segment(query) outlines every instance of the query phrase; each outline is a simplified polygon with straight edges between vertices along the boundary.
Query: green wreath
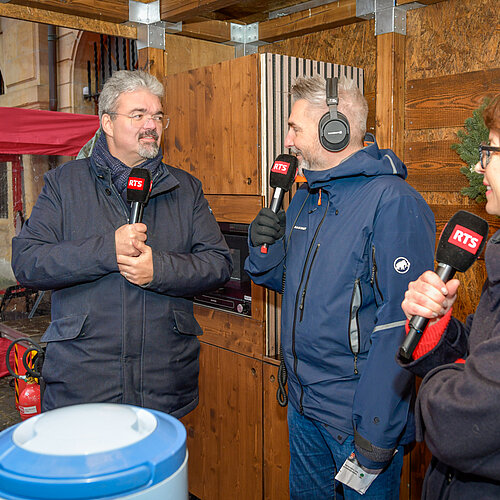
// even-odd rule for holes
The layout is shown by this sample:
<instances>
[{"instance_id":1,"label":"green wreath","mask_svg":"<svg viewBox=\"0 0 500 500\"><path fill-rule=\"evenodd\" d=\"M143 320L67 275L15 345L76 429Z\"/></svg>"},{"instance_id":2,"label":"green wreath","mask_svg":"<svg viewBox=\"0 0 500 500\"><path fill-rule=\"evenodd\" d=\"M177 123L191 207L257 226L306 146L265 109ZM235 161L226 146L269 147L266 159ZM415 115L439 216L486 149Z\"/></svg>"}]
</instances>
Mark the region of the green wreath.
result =
<instances>
[{"instance_id":1,"label":"green wreath","mask_svg":"<svg viewBox=\"0 0 500 500\"><path fill-rule=\"evenodd\" d=\"M452 144L451 148L457 152L461 159L465 162L467 166L461 167L460 172L467 177L470 186L461 189L461 194L467 196L478 203L484 203L486 200L485 192L486 188L483 184L483 176L475 172L474 169L479 160L479 145L483 142L488 142L489 131L484 123L482 115L483 110L489 103L491 99L485 98L479 108L473 111L472 117L467 118L464 125L465 130L458 130L457 135L459 142Z\"/></svg>"}]
</instances>

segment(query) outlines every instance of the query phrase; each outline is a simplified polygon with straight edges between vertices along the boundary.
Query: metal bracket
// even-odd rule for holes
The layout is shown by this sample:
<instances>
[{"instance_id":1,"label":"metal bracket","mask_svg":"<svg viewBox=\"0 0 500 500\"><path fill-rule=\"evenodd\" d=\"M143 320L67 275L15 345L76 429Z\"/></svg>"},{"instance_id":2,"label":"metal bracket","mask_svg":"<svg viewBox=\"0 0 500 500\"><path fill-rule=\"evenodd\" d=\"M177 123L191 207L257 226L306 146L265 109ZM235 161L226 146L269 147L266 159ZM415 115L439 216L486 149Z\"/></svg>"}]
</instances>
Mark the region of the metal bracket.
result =
<instances>
[{"instance_id":1,"label":"metal bracket","mask_svg":"<svg viewBox=\"0 0 500 500\"><path fill-rule=\"evenodd\" d=\"M406 35L406 11L417 8L426 6L418 2L413 2L400 6L395 6L395 0L356 0L356 17L367 19L371 19L375 18L375 36L393 32Z\"/></svg>"},{"instance_id":2,"label":"metal bracket","mask_svg":"<svg viewBox=\"0 0 500 500\"><path fill-rule=\"evenodd\" d=\"M258 40L259 32L258 28L259 22L246 25L230 23L230 40L224 44L235 46L235 53L236 57L257 53L258 47L267 43L268 42L262 42Z\"/></svg>"},{"instance_id":3,"label":"metal bracket","mask_svg":"<svg viewBox=\"0 0 500 500\"><path fill-rule=\"evenodd\" d=\"M165 32L182 32L182 22L172 23L161 21L160 14L160 0L149 3L145 3L135 0L129 0L129 22L127 24L137 28L137 50L147 47L150 47L165 50Z\"/></svg>"}]
</instances>

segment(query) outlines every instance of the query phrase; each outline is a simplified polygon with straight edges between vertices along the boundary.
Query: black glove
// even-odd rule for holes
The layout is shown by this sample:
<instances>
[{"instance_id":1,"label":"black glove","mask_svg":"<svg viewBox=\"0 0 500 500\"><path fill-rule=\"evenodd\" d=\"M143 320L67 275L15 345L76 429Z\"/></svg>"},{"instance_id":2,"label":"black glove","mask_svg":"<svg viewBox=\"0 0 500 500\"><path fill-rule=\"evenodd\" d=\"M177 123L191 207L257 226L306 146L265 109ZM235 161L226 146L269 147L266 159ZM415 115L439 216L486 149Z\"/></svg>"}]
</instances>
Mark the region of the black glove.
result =
<instances>
[{"instance_id":1,"label":"black glove","mask_svg":"<svg viewBox=\"0 0 500 500\"><path fill-rule=\"evenodd\" d=\"M260 246L265 243L269 245L273 244L277 240L284 236L286 224L286 216L284 210L280 210L276 215L270 208L262 208L252 223L250 230L250 237L252 246Z\"/></svg>"}]
</instances>

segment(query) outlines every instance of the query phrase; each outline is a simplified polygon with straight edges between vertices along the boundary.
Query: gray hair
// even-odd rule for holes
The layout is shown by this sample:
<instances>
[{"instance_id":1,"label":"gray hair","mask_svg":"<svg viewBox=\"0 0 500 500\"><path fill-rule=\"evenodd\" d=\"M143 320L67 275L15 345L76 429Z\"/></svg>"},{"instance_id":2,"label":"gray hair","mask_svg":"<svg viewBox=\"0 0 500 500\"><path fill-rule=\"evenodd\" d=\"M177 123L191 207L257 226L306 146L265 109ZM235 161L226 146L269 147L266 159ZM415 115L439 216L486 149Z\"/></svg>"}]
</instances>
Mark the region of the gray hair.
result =
<instances>
[{"instance_id":1,"label":"gray hair","mask_svg":"<svg viewBox=\"0 0 500 500\"><path fill-rule=\"evenodd\" d=\"M350 124L351 132L351 140L362 144L366 131L366 124L368 113L368 104L358 87L355 80L340 76L338 83L338 95L339 101L338 110L346 116ZM326 100L326 79L322 76L317 74L311 77L299 77L291 89L291 94L294 101L301 99L305 100L313 107L319 110L326 112L327 107Z\"/></svg>"},{"instance_id":2,"label":"gray hair","mask_svg":"<svg viewBox=\"0 0 500 500\"><path fill-rule=\"evenodd\" d=\"M117 102L121 94L128 92L133 92L139 90L147 90L160 99L164 97L164 88L157 78L150 74L142 71L137 71L121 70L114 73L105 83L99 97L98 108L99 119L101 120L103 114L116 112Z\"/></svg>"}]
</instances>

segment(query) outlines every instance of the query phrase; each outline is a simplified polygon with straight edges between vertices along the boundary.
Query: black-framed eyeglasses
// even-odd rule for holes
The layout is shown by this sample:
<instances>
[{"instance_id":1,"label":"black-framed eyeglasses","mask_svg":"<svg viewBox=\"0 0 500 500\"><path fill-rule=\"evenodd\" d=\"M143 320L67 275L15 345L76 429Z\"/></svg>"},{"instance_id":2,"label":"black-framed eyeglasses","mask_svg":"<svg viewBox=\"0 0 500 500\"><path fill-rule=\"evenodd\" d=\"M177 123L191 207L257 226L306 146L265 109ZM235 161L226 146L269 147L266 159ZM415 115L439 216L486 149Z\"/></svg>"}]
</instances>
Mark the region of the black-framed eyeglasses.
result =
<instances>
[{"instance_id":1,"label":"black-framed eyeglasses","mask_svg":"<svg viewBox=\"0 0 500 500\"><path fill-rule=\"evenodd\" d=\"M480 161L481 169L485 170L490 162L492 154L500 152L500 147L488 145L489 144L482 143L479 147Z\"/></svg>"},{"instance_id":2,"label":"black-framed eyeglasses","mask_svg":"<svg viewBox=\"0 0 500 500\"><path fill-rule=\"evenodd\" d=\"M138 127L141 127L151 119L157 125L163 124L164 129L168 128L170 120L169 117L165 117L164 113L157 113L152 115L139 112L134 112L130 114L126 114L115 112L109 112L106 114L111 115L123 116L130 119L132 124Z\"/></svg>"}]
</instances>

